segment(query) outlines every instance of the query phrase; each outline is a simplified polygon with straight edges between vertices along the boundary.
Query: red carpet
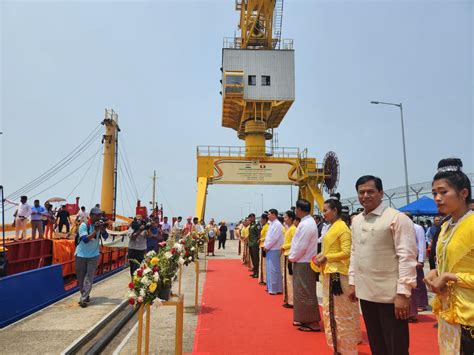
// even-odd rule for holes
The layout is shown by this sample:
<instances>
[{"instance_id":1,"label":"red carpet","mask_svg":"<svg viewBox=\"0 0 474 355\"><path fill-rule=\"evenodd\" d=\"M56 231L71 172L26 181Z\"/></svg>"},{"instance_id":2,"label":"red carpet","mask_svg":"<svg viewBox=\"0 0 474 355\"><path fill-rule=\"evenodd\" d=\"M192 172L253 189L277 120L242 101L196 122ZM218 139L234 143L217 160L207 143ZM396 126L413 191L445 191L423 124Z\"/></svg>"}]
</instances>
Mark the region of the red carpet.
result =
<instances>
[{"instance_id":1,"label":"red carpet","mask_svg":"<svg viewBox=\"0 0 474 355\"><path fill-rule=\"evenodd\" d=\"M264 286L260 286L256 280L249 277L249 273L239 260L208 260L208 266L202 299L202 306L197 325L193 354L298 354L332 354L331 349L327 346L324 333L305 333L297 330L292 325L292 310L281 307L283 296L270 296L264 290ZM419 316L420 323L410 325L410 333L411 341L410 354L438 354L436 329L432 328L436 321L430 316ZM366 340L359 348L359 354L371 354ZM365 329L363 330L365 340Z\"/></svg>"}]
</instances>

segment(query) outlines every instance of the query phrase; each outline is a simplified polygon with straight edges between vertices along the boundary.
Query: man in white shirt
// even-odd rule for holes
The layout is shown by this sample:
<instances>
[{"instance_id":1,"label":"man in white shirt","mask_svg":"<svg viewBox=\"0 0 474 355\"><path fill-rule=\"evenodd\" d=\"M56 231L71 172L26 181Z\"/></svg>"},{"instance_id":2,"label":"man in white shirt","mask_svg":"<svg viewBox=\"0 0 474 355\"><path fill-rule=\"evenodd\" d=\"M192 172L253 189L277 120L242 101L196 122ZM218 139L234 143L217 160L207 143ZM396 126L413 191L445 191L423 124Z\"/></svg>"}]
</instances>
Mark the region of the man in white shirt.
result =
<instances>
[{"instance_id":1,"label":"man in white shirt","mask_svg":"<svg viewBox=\"0 0 474 355\"><path fill-rule=\"evenodd\" d=\"M87 223L89 218L89 214L86 211L85 205L80 208L80 210L77 215L76 220L80 221L81 223L83 222Z\"/></svg>"},{"instance_id":2,"label":"man in white shirt","mask_svg":"<svg viewBox=\"0 0 474 355\"><path fill-rule=\"evenodd\" d=\"M179 216L173 226L173 229L175 233L181 233L184 227L182 223L182 218L183 217Z\"/></svg>"},{"instance_id":3,"label":"man in white shirt","mask_svg":"<svg viewBox=\"0 0 474 355\"><path fill-rule=\"evenodd\" d=\"M284 242L283 227L278 218L278 211L275 209L270 209L268 216L270 222L268 231L264 243L264 249L266 253L266 263L267 285L267 290L270 295L282 294L283 290L282 273L281 274L280 257L281 254L280 249Z\"/></svg>"},{"instance_id":4,"label":"man in white shirt","mask_svg":"<svg viewBox=\"0 0 474 355\"><path fill-rule=\"evenodd\" d=\"M310 262L313 257L317 255L318 235L318 231L316 223L310 214L311 208L310 202L301 198L296 203L296 216L301 219L292 241L290 252L288 257L289 261L293 263L293 288L294 292L293 325L299 326L298 330L309 332L319 332L321 329L319 323L321 319L316 291L316 273L311 269Z\"/></svg>"},{"instance_id":5,"label":"man in white shirt","mask_svg":"<svg viewBox=\"0 0 474 355\"><path fill-rule=\"evenodd\" d=\"M168 218L166 215L163 219L163 222L161 223L161 227L163 239L165 241L167 241L171 230L171 226L168 223Z\"/></svg>"},{"instance_id":6,"label":"man in white shirt","mask_svg":"<svg viewBox=\"0 0 474 355\"><path fill-rule=\"evenodd\" d=\"M423 270L426 253L426 245L425 232L422 226L418 224L414 223L414 227L416 236L416 242L418 254L417 257L417 264L416 268L417 274L417 283L416 287L412 289L411 299L410 316L409 321L416 322L416 318L418 310L423 311L427 310L428 302L428 297L426 285L423 280L424 280L424 272ZM413 221L413 216L409 213L405 214Z\"/></svg>"},{"instance_id":7,"label":"man in white shirt","mask_svg":"<svg viewBox=\"0 0 474 355\"><path fill-rule=\"evenodd\" d=\"M382 200L384 195L382 182L380 178L370 175L360 177L355 184L359 200L365 211L353 218L352 225L352 246L349 273L349 298L354 302L359 299L367 331L370 346L372 354L397 355L408 355L409 347L409 333L408 320L410 313L410 302L411 290L416 284L416 246L413 222L402 213L392 208L384 206Z\"/></svg>"},{"instance_id":8,"label":"man in white shirt","mask_svg":"<svg viewBox=\"0 0 474 355\"><path fill-rule=\"evenodd\" d=\"M20 200L20 204L18 204L18 207L14 215L15 219L15 242L22 239L26 239L26 229L28 218L31 216L32 210L31 206L27 202L27 196L21 196ZM21 233L21 239L20 236L20 231Z\"/></svg>"}]
</instances>

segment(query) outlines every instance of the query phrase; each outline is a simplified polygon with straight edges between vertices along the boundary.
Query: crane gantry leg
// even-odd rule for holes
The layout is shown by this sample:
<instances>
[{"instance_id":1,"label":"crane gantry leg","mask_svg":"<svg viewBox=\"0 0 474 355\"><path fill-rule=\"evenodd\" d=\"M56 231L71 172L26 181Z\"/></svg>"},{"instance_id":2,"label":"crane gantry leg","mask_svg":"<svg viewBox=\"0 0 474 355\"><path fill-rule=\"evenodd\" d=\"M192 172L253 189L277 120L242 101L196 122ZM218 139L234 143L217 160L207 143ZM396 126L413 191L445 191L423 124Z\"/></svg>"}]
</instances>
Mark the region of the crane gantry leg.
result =
<instances>
[{"instance_id":1,"label":"crane gantry leg","mask_svg":"<svg viewBox=\"0 0 474 355\"><path fill-rule=\"evenodd\" d=\"M207 192L208 179L205 177L198 177L197 189L196 204L196 213L195 215L200 221L204 219Z\"/></svg>"}]
</instances>

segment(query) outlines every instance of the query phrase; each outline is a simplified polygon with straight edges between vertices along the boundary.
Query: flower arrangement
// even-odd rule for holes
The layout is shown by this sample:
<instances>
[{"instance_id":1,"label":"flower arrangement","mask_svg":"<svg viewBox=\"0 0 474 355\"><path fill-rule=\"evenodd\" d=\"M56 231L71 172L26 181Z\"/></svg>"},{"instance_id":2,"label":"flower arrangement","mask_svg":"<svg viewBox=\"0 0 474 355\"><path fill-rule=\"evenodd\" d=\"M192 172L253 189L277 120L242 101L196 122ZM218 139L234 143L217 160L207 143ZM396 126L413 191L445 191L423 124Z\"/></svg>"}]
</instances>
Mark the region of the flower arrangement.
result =
<instances>
[{"instance_id":1,"label":"flower arrangement","mask_svg":"<svg viewBox=\"0 0 474 355\"><path fill-rule=\"evenodd\" d=\"M151 251L147 253L139 268L135 271L132 281L128 284L129 290L128 297L129 303L133 306L149 303L153 303L156 298L166 299L166 295L169 295L172 283L176 278L180 265L187 266L196 260L198 248L203 246L207 241L207 231L201 232L193 232L183 237L176 234L172 234L167 242L161 242L159 252Z\"/></svg>"},{"instance_id":2,"label":"flower arrangement","mask_svg":"<svg viewBox=\"0 0 474 355\"><path fill-rule=\"evenodd\" d=\"M145 258L138 269L134 273L132 280L128 285L129 291L128 296L129 304L133 306L149 303L151 304L156 299L158 291L158 284L160 281L160 276L159 272L160 268L159 264L160 260L157 254L153 251L146 254Z\"/></svg>"}]
</instances>

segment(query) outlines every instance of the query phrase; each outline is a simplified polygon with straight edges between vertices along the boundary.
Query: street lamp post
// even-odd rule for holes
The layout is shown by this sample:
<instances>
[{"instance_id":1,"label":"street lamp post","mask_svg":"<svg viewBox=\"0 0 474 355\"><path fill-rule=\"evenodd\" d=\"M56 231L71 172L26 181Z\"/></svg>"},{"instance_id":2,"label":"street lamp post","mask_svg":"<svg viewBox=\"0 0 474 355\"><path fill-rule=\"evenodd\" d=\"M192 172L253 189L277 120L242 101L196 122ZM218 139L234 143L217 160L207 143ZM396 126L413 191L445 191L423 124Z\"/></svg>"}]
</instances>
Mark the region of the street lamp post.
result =
<instances>
[{"instance_id":1,"label":"street lamp post","mask_svg":"<svg viewBox=\"0 0 474 355\"><path fill-rule=\"evenodd\" d=\"M406 198L407 204L410 203L409 194L408 169L407 171L407 167L406 149L405 138L404 123L403 114L403 108L402 103L397 104L395 103L384 102L376 101L372 101L369 103L374 104L381 104L386 105L395 106L399 107L400 111L401 123L402 136L403 150L404 165L405 173L405 182Z\"/></svg>"}]
</instances>

